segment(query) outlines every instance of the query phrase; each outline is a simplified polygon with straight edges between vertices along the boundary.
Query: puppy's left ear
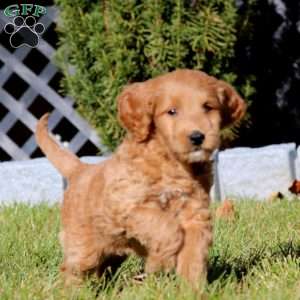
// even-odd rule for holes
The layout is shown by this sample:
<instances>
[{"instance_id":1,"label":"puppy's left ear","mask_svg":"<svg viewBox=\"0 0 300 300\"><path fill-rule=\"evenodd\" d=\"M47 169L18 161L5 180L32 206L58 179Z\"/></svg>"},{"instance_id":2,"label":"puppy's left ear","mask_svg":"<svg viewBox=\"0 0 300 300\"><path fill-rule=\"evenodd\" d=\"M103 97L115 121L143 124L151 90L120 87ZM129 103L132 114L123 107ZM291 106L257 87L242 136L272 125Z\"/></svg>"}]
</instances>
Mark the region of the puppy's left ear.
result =
<instances>
[{"instance_id":1,"label":"puppy's left ear","mask_svg":"<svg viewBox=\"0 0 300 300\"><path fill-rule=\"evenodd\" d=\"M219 80L218 82L217 93L220 103L221 103L222 119L221 127L223 128L231 125L241 120L245 114L247 107L246 103L231 85L223 81Z\"/></svg>"}]
</instances>

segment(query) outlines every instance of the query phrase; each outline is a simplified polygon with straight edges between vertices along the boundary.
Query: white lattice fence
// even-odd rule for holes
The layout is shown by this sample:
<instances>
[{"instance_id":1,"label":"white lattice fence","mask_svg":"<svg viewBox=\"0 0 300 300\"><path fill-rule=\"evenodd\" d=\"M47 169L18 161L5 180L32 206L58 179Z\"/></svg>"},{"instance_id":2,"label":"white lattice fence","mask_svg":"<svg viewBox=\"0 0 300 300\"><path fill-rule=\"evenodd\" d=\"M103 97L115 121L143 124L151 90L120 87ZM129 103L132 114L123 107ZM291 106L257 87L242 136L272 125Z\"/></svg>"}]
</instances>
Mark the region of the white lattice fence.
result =
<instances>
[{"instance_id":1,"label":"white lattice fence","mask_svg":"<svg viewBox=\"0 0 300 300\"><path fill-rule=\"evenodd\" d=\"M12 48L8 43L9 37L4 31L4 26L12 20L4 16L3 11L0 11L0 39L4 42L0 44L0 121L0 150L8 156L7 159L21 160L38 156L38 149L33 134L37 120L41 115L47 111L52 111L49 122L50 129L59 131L68 132L69 148L75 153L86 155L83 150L84 146L88 144L105 151L105 147L101 143L95 131L91 129L87 122L79 116L74 109L72 100L59 94L58 88L54 88L52 83L56 80L60 73L51 61L55 50L44 37L53 31L57 20L58 12L55 7L48 7L46 15L42 16L39 20L45 27L45 31L40 40L39 45L35 48L31 48L27 46L22 46L16 49ZM39 59L39 64L33 61Z\"/></svg>"}]
</instances>

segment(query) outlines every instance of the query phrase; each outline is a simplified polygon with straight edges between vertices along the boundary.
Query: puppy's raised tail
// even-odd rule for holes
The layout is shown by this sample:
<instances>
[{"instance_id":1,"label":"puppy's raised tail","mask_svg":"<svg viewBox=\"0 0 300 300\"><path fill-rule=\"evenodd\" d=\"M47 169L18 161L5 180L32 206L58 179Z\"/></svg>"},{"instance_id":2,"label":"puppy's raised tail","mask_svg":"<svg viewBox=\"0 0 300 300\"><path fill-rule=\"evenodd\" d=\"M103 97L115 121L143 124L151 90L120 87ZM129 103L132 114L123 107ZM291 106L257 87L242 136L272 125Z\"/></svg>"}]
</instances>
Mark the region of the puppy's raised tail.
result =
<instances>
[{"instance_id":1,"label":"puppy's raised tail","mask_svg":"<svg viewBox=\"0 0 300 300\"><path fill-rule=\"evenodd\" d=\"M37 143L41 149L48 159L61 174L66 178L70 177L74 170L78 168L82 164L77 156L68 150L61 147L50 135L48 131L48 124L49 114L47 113L41 117L37 124L35 135Z\"/></svg>"}]
</instances>

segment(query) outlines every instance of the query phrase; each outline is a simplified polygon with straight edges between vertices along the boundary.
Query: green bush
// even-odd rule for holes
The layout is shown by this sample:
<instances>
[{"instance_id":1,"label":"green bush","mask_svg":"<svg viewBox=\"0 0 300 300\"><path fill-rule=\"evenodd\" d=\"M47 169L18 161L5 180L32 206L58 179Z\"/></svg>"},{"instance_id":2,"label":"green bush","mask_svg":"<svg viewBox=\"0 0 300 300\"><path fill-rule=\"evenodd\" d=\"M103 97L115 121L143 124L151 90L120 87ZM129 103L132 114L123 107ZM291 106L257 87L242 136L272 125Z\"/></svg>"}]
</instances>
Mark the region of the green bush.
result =
<instances>
[{"instance_id":1,"label":"green bush","mask_svg":"<svg viewBox=\"0 0 300 300\"><path fill-rule=\"evenodd\" d=\"M61 21L58 27L60 34L60 45L56 57L58 64L62 70L64 75L62 86L66 93L75 98L78 111L97 129L104 143L112 149L118 144L123 133L116 119L116 98L122 86L132 81L142 81L162 73L179 68L188 68L199 69L235 84L237 76L232 70L234 52L237 36L238 15L234 0L201 0L196 1L170 0L113 0L109 1L67 0L55 0L61 11ZM239 79L238 89L245 98L252 92L250 81L246 78ZM229 137L235 137L236 130L227 131Z\"/></svg>"}]
</instances>

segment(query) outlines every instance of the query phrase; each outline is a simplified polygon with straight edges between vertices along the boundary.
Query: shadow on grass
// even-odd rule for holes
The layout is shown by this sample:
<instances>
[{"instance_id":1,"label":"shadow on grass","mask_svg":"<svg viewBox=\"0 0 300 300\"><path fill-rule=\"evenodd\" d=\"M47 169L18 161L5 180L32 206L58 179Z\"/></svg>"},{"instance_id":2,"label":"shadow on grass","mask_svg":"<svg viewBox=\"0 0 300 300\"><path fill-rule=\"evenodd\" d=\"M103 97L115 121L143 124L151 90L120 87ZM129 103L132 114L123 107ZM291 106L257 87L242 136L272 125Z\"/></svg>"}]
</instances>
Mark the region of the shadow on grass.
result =
<instances>
[{"instance_id":1,"label":"shadow on grass","mask_svg":"<svg viewBox=\"0 0 300 300\"><path fill-rule=\"evenodd\" d=\"M210 263L208 271L208 283L211 283L217 280L221 280L225 285L225 280L230 276L234 276L237 281L241 281L252 269L261 265L264 259L269 259L271 261L279 260L288 257L293 259L300 258L300 245L292 241L286 242L278 245L271 251L266 247L258 249L254 249L246 256L232 257L226 252L221 255L215 255L210 258ZM139 274L127 274L125 280L123 277L125 271L122 266L126 259L126 256L112 256L106 260L100 271L102 275L100 279L97 275L90 283L91 288L97 298L102 293L111 289L117 288L119 292L123 290L129 282L132 282L133 277ZM140 270L142 273L142 264Z\"/></svg>"},{"instance_id":2,"label":"shadow on grass","mask_svg":"<svg viewBox=\"0 0 300 300\"><path fill-rule=\"evenodd\" d=\"M213 257L213 258L209 266L208 273L208 282L210 283L221 278L225 279L233 274L239 282L244 276L246 276L251 269L259 264L261 260L266 256L263 254L264 250L260 250L262 251L253 252L250 257L246 260L242 258L236 258L230 261L227 261L226 257L217 256Z\"/></svg>"},{"instance_id":3,"label":"shadow on grass","mask_svg":"<svg viewBox=\"0 0 300 300\"><path fill-rule=\"evenodd\" d=\"M134 276L143 274L144 266L142 261L132 270L131 262L132 256L126 256L112 255L107 258L98 270L93 278L89 283L91 288L94 292L96 297L98 297L100 293L107 292L112 289L112 290L117 289L119 293L129 284L133 282Z\"/></svg>"},{"instance_id":4,"label":"shadow on grass","mask_svg":"<svg viewBox=\"0 0 300 300\"><path fill-rule=\"evenodd\" d=\"M124 263L127 258L127 255L121 256L114 255L107 258L101 266L99 270L98 271L98 276L100 277L104 276L105 277L105 281L109 281L113 279L115 277L119 270L122 264L123 263Z\"/></svg>"},{"instance_id":5,"label":"shadow on grass","mask_svg":"<svg viewBox=\"0 0 300 300\"><path fill-rule=\"evenodd\" d=\"M254 250L247 258L238 257L230 260L231 259L226 258L226 255L222 256L218 255L211 258L211 260L208 271L208 282L210 283L221 278L225 279L233 274L237 279L239 281L251 271L251 269L261 264L262 260L269 257L273 261L275 259L279 259L289 257L295 259L300 257L300 245L296 244L292 241L279 244L270 254L266 254L266 247L258 250Z\"/></svg>"}]
</instances>

